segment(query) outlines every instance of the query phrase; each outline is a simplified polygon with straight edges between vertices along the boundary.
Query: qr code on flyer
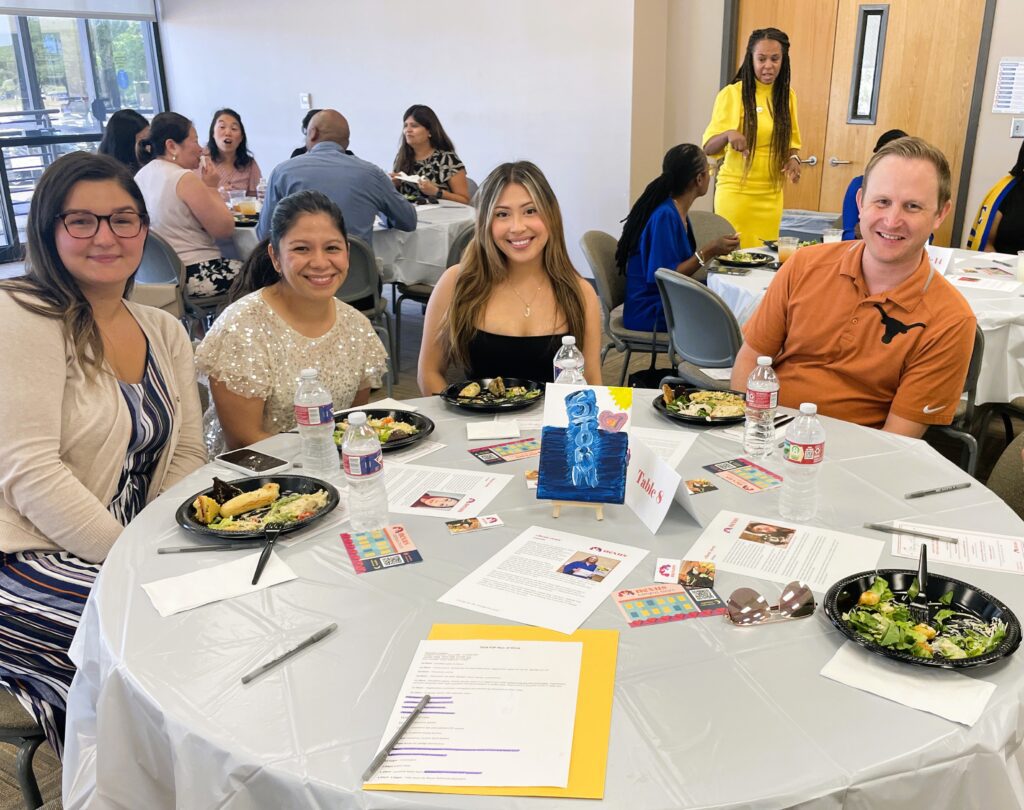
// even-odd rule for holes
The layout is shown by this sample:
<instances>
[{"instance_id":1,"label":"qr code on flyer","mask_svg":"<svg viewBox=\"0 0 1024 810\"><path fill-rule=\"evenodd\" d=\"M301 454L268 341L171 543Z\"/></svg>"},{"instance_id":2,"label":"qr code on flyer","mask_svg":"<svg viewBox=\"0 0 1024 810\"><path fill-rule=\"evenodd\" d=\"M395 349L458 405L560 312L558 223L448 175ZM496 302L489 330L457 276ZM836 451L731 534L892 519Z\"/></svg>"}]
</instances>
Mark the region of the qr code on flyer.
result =
<instances>
[{"instance_id":1,"label":"qr code on flyer","mask_svg":"<svg viewBox=\"0 0 1024 810\"><path fill-rule=\"evenodd\" d=\"M713 590L706 588L691 588L687 590L695 600L713 600L718 598Z\"/></svg>"}]
</instances>

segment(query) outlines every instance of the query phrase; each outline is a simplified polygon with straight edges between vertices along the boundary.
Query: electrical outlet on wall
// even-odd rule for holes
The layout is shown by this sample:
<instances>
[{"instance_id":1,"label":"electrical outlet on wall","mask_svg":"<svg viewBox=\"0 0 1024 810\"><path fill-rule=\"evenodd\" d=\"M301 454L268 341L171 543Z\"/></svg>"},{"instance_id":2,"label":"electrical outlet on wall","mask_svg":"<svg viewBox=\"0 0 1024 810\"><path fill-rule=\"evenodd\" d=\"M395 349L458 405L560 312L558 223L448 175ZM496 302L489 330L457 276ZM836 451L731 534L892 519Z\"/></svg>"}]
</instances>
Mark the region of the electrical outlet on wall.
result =
<instances>
[{"instance_id":1,"label":"electrical outlet on wall","mask_svg":"<svg viewBox=\"0 0 1024 810\"><path fill-rule=\"evenodd\" d=\"M1013 118L1011 121L1011 125L1010 138L1024 138L1024 118Z\"/></svg>"},{"instance_id":2,"label":"electrical outlet on wall","mask_svg":"<svg viewBox=\"0 0 1024 810\"><path fill-rule=\"evenodd\" d=\"M312 109L311 97L311 93L300 93L299 96L300 110L308 110Z\"/></svg>"}]
</instances>

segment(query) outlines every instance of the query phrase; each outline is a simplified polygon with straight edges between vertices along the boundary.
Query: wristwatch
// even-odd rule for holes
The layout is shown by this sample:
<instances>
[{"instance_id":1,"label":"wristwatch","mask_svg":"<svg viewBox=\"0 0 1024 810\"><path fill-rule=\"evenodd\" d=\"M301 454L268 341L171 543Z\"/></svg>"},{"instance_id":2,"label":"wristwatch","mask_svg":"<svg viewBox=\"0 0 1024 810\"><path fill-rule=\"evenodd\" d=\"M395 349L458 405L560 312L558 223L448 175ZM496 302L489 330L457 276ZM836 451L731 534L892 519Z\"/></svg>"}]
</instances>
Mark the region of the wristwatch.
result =
<instances>
[{"instance_id":1,"label":"wristwatch","mask_svg":"<svg viewBox=\"0 0 1024 810\"><path fill-rule=\"evenodd\" d=\"M435 200L439 200L438 201L442 200L443 191L444 190L440 187L439 186L437 192L433 195Z\"/></svg>"}]
</instances>

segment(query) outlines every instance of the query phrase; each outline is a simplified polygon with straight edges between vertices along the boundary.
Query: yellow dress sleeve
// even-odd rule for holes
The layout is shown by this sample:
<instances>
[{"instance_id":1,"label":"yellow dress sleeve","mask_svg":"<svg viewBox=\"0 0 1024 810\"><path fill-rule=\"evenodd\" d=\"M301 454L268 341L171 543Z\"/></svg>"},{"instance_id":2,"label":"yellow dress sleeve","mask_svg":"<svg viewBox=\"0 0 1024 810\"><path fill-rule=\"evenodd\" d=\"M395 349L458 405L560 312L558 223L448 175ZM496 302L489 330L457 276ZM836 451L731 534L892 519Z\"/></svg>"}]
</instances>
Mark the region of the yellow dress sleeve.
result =
<instances>
[{"instance_id":1,"label":"yellow dress sleeve","mask_svg":"<svg viewBox=\"0 0 1024 810\"><path fill-rule=\"evenodd\" d=\"M790 110L791 132L790 150L793 152L800 150L802 143L798 122L796 94L790 89Z\"/></svg>"},{"instance_id":2,"label":"yellow dress sleeve","mask_svg":"<svg viewBox=\"0 0 1024 810\"><path fill-rule=\"evenodd\" d=\"M701 145L705 144L713 137L731 129L737 129L740 125L742 114L742 108L739 83L735 83L726 86L719 91L714 104L711 120L703 135ZM725 151L725 146L723 146L713 157L720 157Z\"/></svg>"}]
</instances>

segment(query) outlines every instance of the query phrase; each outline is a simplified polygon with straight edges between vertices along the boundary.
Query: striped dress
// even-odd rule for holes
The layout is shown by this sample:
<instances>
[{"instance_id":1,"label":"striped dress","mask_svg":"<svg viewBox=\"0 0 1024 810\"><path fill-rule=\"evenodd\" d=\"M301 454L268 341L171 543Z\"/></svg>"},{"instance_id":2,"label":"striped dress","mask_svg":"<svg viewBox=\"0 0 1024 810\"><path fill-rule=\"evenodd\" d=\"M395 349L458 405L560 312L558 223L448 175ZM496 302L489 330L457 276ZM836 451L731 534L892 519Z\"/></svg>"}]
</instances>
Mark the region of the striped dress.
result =
<instances>
[{"instance_id":1,"label":"striped dress","mask_svg":"<svg viewBox=\"0 0 1024 810\"><path fill-rule=\"evenodd\" d=\"M0 685L15 695L41 726L58 756L62 758L67 695L75 670L68 656L68 649L100 565L83 560L68 552L0 553ZM146 369L140 384L118 383L132 417L132 432L117 490L107 509L125 526L146 505L151 477L170 434L173 409L168 390L151 354L147 354Z\"/></svg>"}]
</instances>

